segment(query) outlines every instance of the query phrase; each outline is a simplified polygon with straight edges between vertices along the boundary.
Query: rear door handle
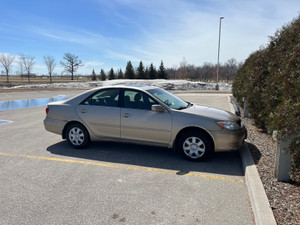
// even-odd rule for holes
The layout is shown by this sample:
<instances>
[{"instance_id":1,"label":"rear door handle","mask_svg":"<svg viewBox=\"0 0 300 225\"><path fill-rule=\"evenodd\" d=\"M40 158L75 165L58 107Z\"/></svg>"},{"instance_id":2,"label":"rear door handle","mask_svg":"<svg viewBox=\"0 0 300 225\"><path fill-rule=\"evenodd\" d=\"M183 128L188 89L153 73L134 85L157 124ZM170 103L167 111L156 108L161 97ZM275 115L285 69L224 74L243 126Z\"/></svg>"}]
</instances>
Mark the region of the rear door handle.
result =
<instances>
[{"instance_id":1,"label":"rear door handle","mask_svg":"<svg viewBox=\"0 0 300 225\"><path fill-rule=\"evenodd\" d=\"M123 117L127 118L132 116L128 113L124 113L123 116Z\"/></svg>"},{"instance_id":2,"label":"rear door handle","mask_svg":"<svg viewBox=\"0 0 300 225\"><path fill-rule=\"evenodd\" d=\"M81 109L80 112L83 113L87 113L87 110L85 109Z\"/></svg>"}]
</instances>

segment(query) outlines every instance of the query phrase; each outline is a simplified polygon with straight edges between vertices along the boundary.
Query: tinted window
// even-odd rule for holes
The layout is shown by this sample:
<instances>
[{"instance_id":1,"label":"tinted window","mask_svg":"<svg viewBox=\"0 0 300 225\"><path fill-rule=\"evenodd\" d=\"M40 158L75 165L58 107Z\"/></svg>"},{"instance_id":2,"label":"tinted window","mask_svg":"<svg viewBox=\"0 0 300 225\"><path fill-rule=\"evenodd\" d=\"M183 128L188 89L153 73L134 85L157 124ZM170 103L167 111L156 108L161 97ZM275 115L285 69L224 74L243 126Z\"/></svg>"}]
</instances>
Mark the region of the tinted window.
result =
<instances>
[{"instance_id":1,"label":"tinted window","mask_svg":"<svg viewBox=\"0 0 300 225\"><path fill-rule=\"evenodd\" d=\"M104 89L106 90L102 90L90 96L85 100L80 104L86 105L103 106L110 106L117 107L119 104L119 89Z\"/></svg>"},{"instance_id":2,"label":"tinted window","mask_svg":"<svg viewBox=\"0 0 300 225\"><path fill-rule=\"evenodd\" d=\"M125 90L124 93L124 107L127 108L140 109L151 110L152 105L157 104L150 96L142 92L133 90Z\"/></svg>"}]
</instances>

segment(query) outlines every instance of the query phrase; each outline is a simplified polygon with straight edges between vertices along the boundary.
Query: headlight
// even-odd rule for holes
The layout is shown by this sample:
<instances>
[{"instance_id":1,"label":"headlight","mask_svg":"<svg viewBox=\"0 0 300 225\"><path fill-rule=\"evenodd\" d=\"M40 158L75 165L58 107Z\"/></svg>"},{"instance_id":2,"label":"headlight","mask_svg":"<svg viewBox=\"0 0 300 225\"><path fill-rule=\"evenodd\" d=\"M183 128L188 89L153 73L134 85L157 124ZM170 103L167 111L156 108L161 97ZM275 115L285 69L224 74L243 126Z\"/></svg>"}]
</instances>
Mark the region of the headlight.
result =
<instances>
[{"instance_id":1,"label":"headlight","mask_svg":"<svg viewBox=\"0 0 300 225\"><path fill-rule=\"evenodd\" d=\"M221 121L216 123L218 124L218 125L226 129L231 130L237 130L241 128L239 126L236 122L232 121Z\"/></svg>"}]
</instances>

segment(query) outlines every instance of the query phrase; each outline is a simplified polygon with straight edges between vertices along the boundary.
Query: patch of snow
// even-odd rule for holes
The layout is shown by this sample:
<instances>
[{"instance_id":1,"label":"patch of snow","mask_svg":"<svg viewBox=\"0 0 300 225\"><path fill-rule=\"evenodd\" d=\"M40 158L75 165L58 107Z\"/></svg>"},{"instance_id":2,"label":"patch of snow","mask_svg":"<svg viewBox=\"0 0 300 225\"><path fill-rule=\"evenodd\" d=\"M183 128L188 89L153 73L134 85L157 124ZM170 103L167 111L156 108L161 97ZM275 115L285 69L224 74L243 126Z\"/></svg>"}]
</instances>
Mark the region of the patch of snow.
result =
<instances>
[{"instance_id":1,"label":"patch of snow","mask_svg":"<svg viewBox=\"0 0 300 225\"><path fill-rule=\"evenodd\" d=\"M106 86L119 85L139 85L156 86L162 88L166 90L215 90L216 83L195 82L184 80L167 80L163 79L145 80L133 80L118 79L114 80L99 81L83 82L76 82L62 83L40 84L23 85L11 87L14 88L89 88ZM231 91L232 85L225 83L219 83L219 91Z\"/></svg>"}]
</instances>

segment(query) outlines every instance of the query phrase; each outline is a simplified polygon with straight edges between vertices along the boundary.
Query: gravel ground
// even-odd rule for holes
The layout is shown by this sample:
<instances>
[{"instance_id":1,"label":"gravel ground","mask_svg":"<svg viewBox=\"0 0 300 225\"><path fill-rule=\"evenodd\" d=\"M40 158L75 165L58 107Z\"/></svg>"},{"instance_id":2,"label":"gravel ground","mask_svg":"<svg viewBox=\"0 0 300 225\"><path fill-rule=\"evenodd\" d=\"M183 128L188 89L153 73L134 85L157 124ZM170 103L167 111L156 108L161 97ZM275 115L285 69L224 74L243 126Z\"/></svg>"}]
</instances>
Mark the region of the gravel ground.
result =
<instances>
[{"instance_id":1,"label":"gravel ground","mask_svg":"<svg viewBox=\"0 0 300 225\"><path fill-rule=\"evenodd\" d=\"M248 132L248 136L247 140L252 155L260 176L272 209L276 220L277 224L288 225L300 224L300 179L297 177L289 183L278 182L274 176L276 144L273 140L271 136L256 127L252 119L245 119L244 117L243 121L247 128Z\"/></svg>"}]
</instances>

